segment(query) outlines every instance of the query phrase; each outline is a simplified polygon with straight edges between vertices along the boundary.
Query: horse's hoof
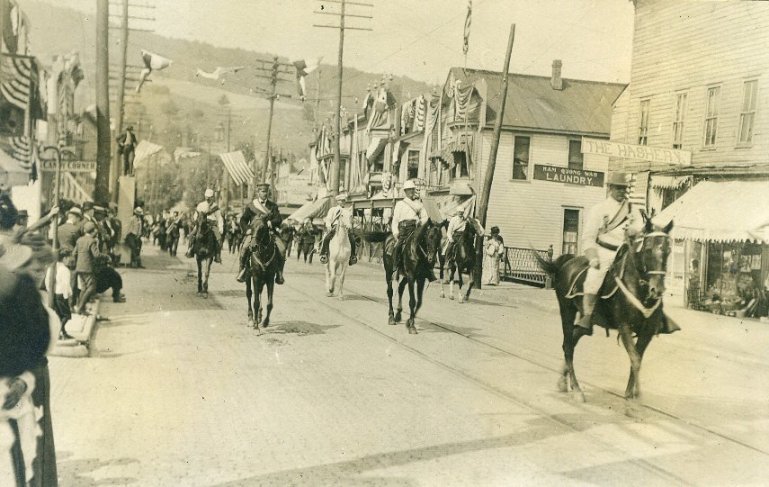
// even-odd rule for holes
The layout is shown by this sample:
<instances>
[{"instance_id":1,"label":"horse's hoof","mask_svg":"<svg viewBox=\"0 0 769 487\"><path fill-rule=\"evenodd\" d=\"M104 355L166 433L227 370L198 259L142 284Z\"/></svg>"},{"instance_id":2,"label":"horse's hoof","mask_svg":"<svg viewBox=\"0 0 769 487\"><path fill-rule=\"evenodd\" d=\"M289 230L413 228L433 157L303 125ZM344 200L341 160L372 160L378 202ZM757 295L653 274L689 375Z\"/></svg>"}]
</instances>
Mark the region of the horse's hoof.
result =
<instances>
[{"instance_id":1,"label":"horse's hoof","mask_svg":"<svg viewBox=\"0 0 769 487\"><path fill-rule=\"evenodd\" d=\"M334 295L334 293L330 291L327 291L326 293L326 297L333 297Z\"/></svg>"},{"instance_id":2,"label":"horse's hoof","mask_svg":"<svg viewBox=\"0 0 769 487\"><path fill-rule=\"evenodd\" d=\"M452 300L454 300L455 299L453 295L449 295L449 299Z\"/></svg>"},{"instance_id":3,"label":"horse's hoof","mask_svg":"<svg viewBox=\"0 0 769 487\"><path fill-rule=\"evenodd\" d=\"M209 298L208 297L208 293L203 293L202 296L205 299Z\"/></svg>"},{"instance_id":4,"label":"horse's hoof","mask_svg":"<svg viewBox=\"0 0 769 487\"><path fill-rule=\"evenodd\" d=\"M558 381L557 385L559 392L560 392L564 393L568 391L566 378L565 377L561 377Z\"/></svg>"},{"instance_id":5,"label":"horse's hoof","mask_svg":"<svg viewBox=\"0 0 769 487\"><path fill-rule=\"evenodd\" d=\"M393 317L389 317L388 322L389 325L396 325L397 323L394 319Z\"/></svg>"},{"instance_id":6,"label":"horse's hoof","mask_svg":"<svg viewBox=\"0 0 769 487\"><path fill-rule=\"evenodd\" d=\"M442 292L440 295L441 298L445 298L445 294Z\"/></svg>"},{"instance_id":7,"label":"horse's hoof","mask_svg":"<svg viewBox=\"0 0 769 487\"><path fill-rule=\"evenodd\" d=\"M264 321L263 323L262 321L261 327L263 328L267 328L269 325L269 321Z\"/></svg>"},{"instance_id":8,"label":"horse's hoof","mask_svg":"<svg viewBox=\"0 0 769 487\"><path fill-rule=\"evenodd\" d=\"M409 326L411 327L408 327L409 334L419 334L414 326Z\"/></svg>"}]
</instances>

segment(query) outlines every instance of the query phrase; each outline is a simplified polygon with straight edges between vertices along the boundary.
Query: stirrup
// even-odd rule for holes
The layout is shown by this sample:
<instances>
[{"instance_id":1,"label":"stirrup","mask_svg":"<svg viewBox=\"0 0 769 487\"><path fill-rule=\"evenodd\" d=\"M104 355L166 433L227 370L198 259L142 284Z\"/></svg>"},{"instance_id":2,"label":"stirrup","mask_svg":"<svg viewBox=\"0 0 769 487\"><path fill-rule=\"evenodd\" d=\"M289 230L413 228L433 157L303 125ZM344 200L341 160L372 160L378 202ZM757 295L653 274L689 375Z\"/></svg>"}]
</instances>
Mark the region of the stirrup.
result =
<instances>
[{"instance_id":1,"label":"stirrup","mask_svg":"<svg viewBox=\"0 0 769 487\"><path fill-rule=\"evenodd\" d=\"M321 254L320 258L320 262L323 264L329 263L328 262L328 256L324 254Z\"/></svg>"},{"instance_id":2,"label":"stirrup","mask_svg":"<svg viewBox=\"0 0 769 487\"><path fill-rule=\"evenodd\" d=\"M357 263L358 261L357 257L353 255L352 255L349 260L349 265L353 265Z\"/></svg>"},{"instance_id":3,"label":"stirrup","mask_svg":"<svg viewBox=\"0 0 769 487\"><path fill-rule=\"evenodd\" d=\"M246 281L246 276L245 278L246 273L246 269L244 268L240 270L240 271L236 278L237 281L243 283L247 282Z\"/></svg>"}]
</instances>

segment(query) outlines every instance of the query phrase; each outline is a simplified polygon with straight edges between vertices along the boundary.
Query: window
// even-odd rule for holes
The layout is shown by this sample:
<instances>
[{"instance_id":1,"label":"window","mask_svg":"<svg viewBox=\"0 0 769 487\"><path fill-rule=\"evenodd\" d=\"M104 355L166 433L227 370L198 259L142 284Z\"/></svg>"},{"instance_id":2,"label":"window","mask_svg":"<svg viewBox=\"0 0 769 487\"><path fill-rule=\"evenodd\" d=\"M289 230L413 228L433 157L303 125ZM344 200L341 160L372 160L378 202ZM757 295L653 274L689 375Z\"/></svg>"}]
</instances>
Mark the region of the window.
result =
<instances>
[{"instance_id":1,"label":"window","mask_svg":"<svg viewBox=\"0 0 769 487\"><path fill-rule=\"evenodd\" d=\"M703 145L706 147L711 147L715 146L716 140L718 109L718 104L720 93L720 87L710 87L707 92L705 121L704 132L704 141Z\"/></svg>"},{"instance_id":2,"label":"window","mask_svg":"<svg viewBox=\"0 0 769 487\"><path fill-rule=\"evenodd\" d=\"M469 171L466 152L462 151L454 151L452 153L456 167L455 170L455 177L469 177Z\"/></svg>"},{"instance_id":3,"label":"window","mask_svg":"<svg viewBox=\"0 0 769 487\"><path fill-rule=\"evenodd\" d=\"M339 169L339 190L345 190L347 186L347 171L348 161L344 158L340 158Z\"/></svg>"},{"instance_id":4,"label":"window","mask_svg":"<svg viewBox=\"0 0 769 487\"><path fill-rule=\"evenodd\" d=\"M676 95L675 110L675 116L673 124L673 142L672 147L675 149L680 149L682 148L684 125L684 120L687 103L687 93L680 93Z\"/></svg>"},{"instance_id":5,"label":"window","mask_svg":"<svg viewBox=\"0 0 769 487\"><path fill-rule=\"evenodd\" d=\"M578 251L579 227L579 209L564 209L563 232L563 236L562 255L567 254L577 255Z\"/></svg>"},{"instance_id":6,"label":"window","mask_svg":"<svg viewBox=\"0 0 769 487\"><path fill-rule=\"evenodd\" d=\"M757 80L752 80L744 83L742 108L740 116L739 131L737 143L740 145L750 145L752 142L753 129L756 109L757 104L756 100L757 94Z\"/></svg>"},{"instance_id":7,"label":"window","mask_svg":"<svg viewBox=\"0 0 769 487\"><path fill-rule=\"evenodd\" d=\"M640 103L640 119L639 130L638 145L647 145L648 137L648 133L649 111L650 100L642 100Z\"/></svg>"},{"instance_id":8,"label":"window","mask_svg":"<svg viewBox=\"0 0 769 487\"><path fill-rule=\"evenodd\" d=\"M514 180L527 180L528 178L529 157L530 149L530 137L516 136L514 144L514 151L513 172L512 176Z\"/></svg>"},{"instance_id":9,"label":"window","mask_svg":"<svg viewBox=\"0 0 769 487\"><path fill-rule=\"evenodd\" d=\"M570 140L569 145L568 168L572 169L583 170L583 155L581 151L581 140Z\"/></svg>"},{"instance_id":10,"label":"window","mask_svg":"<svg viewBox=\"0 0 769 487\"><path fill-rule=\"evenodd\" d=\"M418 177L419 161L420 152L415 150L409 150L408 153L407 178L408 179L413 179Z\"/></svg>"},{"instance_id":11,"label":"window","mask_svg":"<svg viewBox=\"0 0 769 487\"><path fill-rule=\"evenodd\" d=\"M383 172L384 168L385 158L384 152L382 149L375 157L372 162L371 167L371 172Z\"/></svg>"}]
</instances>

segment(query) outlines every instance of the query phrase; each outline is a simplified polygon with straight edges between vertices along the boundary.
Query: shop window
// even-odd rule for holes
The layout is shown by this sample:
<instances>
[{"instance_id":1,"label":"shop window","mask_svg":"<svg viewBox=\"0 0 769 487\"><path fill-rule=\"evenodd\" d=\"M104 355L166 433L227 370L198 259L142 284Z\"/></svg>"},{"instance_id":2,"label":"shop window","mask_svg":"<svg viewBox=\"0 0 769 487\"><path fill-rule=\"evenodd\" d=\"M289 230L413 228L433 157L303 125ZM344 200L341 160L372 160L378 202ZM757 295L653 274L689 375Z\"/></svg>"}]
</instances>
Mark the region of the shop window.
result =
<instances>
[{"instance_id":1,"label":"shop window","mask_svg":"<svg viewBox=\"0 0 769 487\"><path fill-rule=\"evenodd\" d=\"M639 130L638 145L647 145L648 139L649 110L650 104L650 99L640 101L640 117Z\"/></svg>"},{"instance_id":2,"label":"shop window","mask_svg":"<svg viewBox=\"0 0 769 487\"><path fill-rule=\"evenodd\" d=\"M563 239L562 254L568 254L577 255L578 251L579 229L579 221L580 211L577 209L564 209L563 230Z\"/></svg>"},{"instance_id":3,"label":"shop window","mask_svg":"<svg viewBox=\"0 0 769 487\"><path fill-rule=\"evenodd\" d=\"M675 110L675 116L673 124L673 142L672 147L675 149L681 149L682 147L684 128L684 121L687 103L688 93L680 93L676 95Z\"/></svg>"},{"instance_id":4,"label":"shop window","mask_svg":"<svg viewBox=\"0 0 769 487\"><path fill-rule=\"evenodd\" d=\"M720 87L708 87L706 105L706 110L704 130L704 138L703 145L706 147L714 147L716 142L718 114L718 107L720 92Z\"/></svg>"},{"instance_id":5,"label":"shop window","mask_svg":"<svg viewBox=\"0 0 769 487\"><path fill-rule=\"evenodd\" d=\"M570 140L569 145L568 168L570 169L583 170L584 164L583 155L581 149L581 140Z\"/></svg>"},{"instance_id":6,"label":"shop window","mask_svg":"<svg viewBox=\"0 0 769 487\"><path fill-rule=\"evenodd\" d=\"M513 171L512 178L515 180L528 180L528 173L530 150L530 137L516 136L514 144L514 152Z\"/></svg>"},{"instance_id":7,"label":"shop window","mask_svg":"<svg viewBox=\"0 0 769 487\"><path fill-rule=\"evenodd\" d=\"M738 145L750 145L752 141L754 122L756 112L757 84L757 80L752 80L744 83L743 92L743 100L740 118L738 140Z\"/></svg>"},{"instance_id":8,"label":"shop window","mask_svg":"<svg viewBox=\"0 0 769 487\"><path fill-rule=\"evenodd\" d=\"M419 163L420 152L415 150L408 150L407 169L407 179L413 179L418 177Z\"/></svg>"}]
</instances>

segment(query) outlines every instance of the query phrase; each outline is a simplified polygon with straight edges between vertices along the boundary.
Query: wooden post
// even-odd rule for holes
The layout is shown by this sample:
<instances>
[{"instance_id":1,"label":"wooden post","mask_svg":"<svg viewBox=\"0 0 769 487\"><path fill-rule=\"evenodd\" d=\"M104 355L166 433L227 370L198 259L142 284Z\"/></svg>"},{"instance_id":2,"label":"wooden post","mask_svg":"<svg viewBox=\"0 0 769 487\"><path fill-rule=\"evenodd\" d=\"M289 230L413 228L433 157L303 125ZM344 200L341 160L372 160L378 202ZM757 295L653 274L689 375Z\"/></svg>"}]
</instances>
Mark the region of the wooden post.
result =
<instances>
[{"instance_id":1,"label":"wooden post","mask_svg":"<svg viewBox=\"0 0 769 487\"><path fill-rule=\"evenodd\" d=\"M115 135L119 135L122 133L125 114L124 98L125 92L128 37L129 36L128 23L128 0L123 0L122 11L121 44L116 105ZM123 175L122 158L115 147L114 158L112 165L110 187L112 198L112 202L117 203L119 193L117 189L118 185L119 176Z\"/></svg>"},{"instance_id":2,"label":"wooden post","mask_svg":"<svg viewBox=\"0 0 769 487\"><path fill-rule=\"evenodd\" d=\"M97 0L96 27L96 95L97 121L97 164L94 199L97 204L102 204L109 200L109 188L111 156L111 137L109 117L109 64L108 31L109 23L108 16L109 0Z\"/></svg>"},{"instance_id":3,"label":"wooden post","mask_svg":"<svg viewBox=\"0 0 769 487\"><path fill-rule=\"evenodd\" d=\"M343 56L344 42L345 20L345 9L346 5L345 0L341 0L341 8L339 32L340 32L338 54L337 94L334 118L336 135L334 143L334 158L330 173L331 181L331 191L333 195L338 195L340 180L341 147L340 147L342 132L342 121L341 117L342 95L343 73Z\"/></svg>"},{"instance_id":4,"label":"wooden post","mask_svg":"<svg viewBox=\"0 0 769 487\"><path fill-rule=\"evenodd\" d=\"M486 221L490 194L492 186L499 144L507 94L509 65L515 36L515 24L512 24L510 30L509 37L502 75L501 94L500 107L498 111L495 123L491 148L483 185L477 209L476 216L484 228L486 227ZM474 277L476 286L480 288L482 279L483 253L483 236L476 237L476 271Z\"/></svg>"}]
</instances>

